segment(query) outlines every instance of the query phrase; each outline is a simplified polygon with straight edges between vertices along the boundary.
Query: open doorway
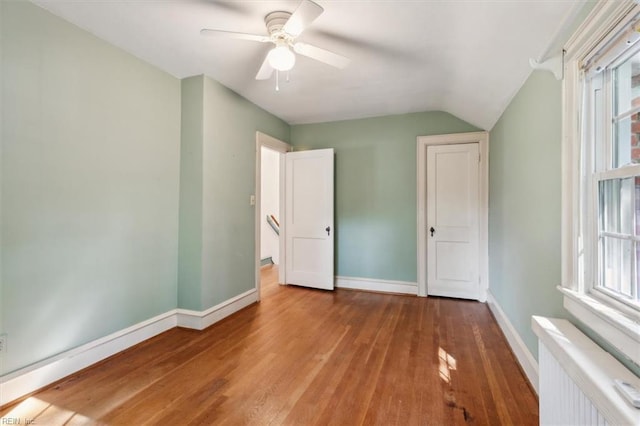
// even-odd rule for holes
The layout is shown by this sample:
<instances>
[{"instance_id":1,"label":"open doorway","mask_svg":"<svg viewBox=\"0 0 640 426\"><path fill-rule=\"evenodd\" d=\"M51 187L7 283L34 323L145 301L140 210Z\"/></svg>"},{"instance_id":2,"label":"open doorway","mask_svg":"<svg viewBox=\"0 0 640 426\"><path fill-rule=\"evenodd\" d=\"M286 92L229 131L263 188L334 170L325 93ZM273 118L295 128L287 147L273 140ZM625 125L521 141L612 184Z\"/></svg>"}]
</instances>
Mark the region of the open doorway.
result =
<instances>
[{"instance_id":1,"label":"open doorway","mask_svg":"<svg viewBox=\"0 0 640 426\"><path fill-rule=\"evenodd\" d=\"M284 154L292 150L291 145L257 131L256 136L256 189L255 224L256 290L260 299L262 291L261 281L265 275L271 284L277 279L277 283L285 283L284 220Z\"/></svg>"},{"instance_id":2,"label":"open doorway","mask_svg":"<svg viewBox=\"0 0 640 426\"><path fill-rule=\"evenodd\" d=\"M281 217L280 210L280 153L265 146L261 146L261 186L260 190L261 194L260 205L255 207L260 209L260 254L261 278L261 288L264 288L264 277L266 269L277 270L280 263L280 221Z\"/></svg>"}]
</instances>

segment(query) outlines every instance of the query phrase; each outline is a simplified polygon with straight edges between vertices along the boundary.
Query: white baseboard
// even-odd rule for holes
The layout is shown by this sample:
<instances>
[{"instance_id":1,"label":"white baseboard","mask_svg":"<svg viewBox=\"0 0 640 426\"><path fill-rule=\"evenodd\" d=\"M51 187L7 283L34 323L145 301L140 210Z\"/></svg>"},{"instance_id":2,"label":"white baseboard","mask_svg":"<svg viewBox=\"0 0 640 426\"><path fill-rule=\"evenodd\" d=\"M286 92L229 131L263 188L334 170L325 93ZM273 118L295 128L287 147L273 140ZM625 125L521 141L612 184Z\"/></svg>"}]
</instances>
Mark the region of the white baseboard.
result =
<instances>
[{"instance_id":1,"label":"white baseboard","mask_svg":"<svg viewBox=\"0 0 640 426\"><path fill-rule=\"evenodd\" d=\"M247 306L258 301L258 294L256 289L252 289L204 311L197 311L181 309L177 309L177 325L180 327L202 330Z\"/></svg>"},{"instance_id":2,"label":"white baseboard","mask_svg":"<svg viewBox=\"0 0 640 426\"><path fill-rule=\"evenodd\" d=\"M202 312L179 309L175 309L112 334L49 358L32 365L0 377L0 406L5 405L61 379L159 334L177 326L201 330L257 301L257 291L253 289Z\"/></svg>"},{"instance_id":3,"label":"white baseboard","mask_svg":"<svg viewBox=\"0 0 640 426\"><path fill-rule=\"evenodd\" d=\"M416 282L381 280L365 278L335 276L335 286L339 288L362 290L370 291L405 294L417 295L418 289Z\"/></svg>"},{"instance_id":4,"label":"white baseboard","mask_svg":"<svg viewBox=\"0 0 640 426\"><path fill-rule=\"evenodd\" d=\"M525 373L534 390L538 393L538 383L539 371L538 364L534 357L528 349L502 309L489 290L487 299L487 303L497 321L518 361Z\"/></svg>"},{"instance_id":5,"label":"white baseboard","mask_svg":"<svg viewBox=\"0 0 640 426\"><path fill-rule=\"evenodd\" d=\"M145 321L44 360L1 377L0 378L0 406L4 405L98 362L113 355L176 326L176 320L175 309Z\"/></svg>"}]
</instances>

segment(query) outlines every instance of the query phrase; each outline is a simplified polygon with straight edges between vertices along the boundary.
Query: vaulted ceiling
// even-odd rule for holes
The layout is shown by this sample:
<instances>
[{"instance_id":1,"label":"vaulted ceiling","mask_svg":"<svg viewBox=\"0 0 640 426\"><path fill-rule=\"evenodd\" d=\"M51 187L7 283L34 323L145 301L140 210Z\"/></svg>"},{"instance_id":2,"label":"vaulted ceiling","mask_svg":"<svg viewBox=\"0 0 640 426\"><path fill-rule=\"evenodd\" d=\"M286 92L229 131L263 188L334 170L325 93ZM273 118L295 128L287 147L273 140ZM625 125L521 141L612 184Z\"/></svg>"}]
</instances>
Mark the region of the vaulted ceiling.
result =
<instances>
[{"instance_id":1,"label":"vaulted ceiling","mask_svg":"<svg viewBox=\"0 0 640 426\"><path fill-rule=\"evenodd\" d=\"M202 27L266 35L264 17L270 12L279 10L293 12L300 0L283 1L239 0L32 0L38 5L179 78L202 74L208 75L263 108L291 124L330 121L432 110L446 111L481 128L491 129L513 96L530 73L529 58L542 59L558 49L557 41L583 4L585 0L423 0L401 1L373 0L316 0L325 10L298 39L348 57L352 60L348 67L341 70L299 55L288 83L281 81L280 90L276 92L274 79L257 81L255 76L270 47L266 44L234 39L204 37L199 34Z\"/></svg>"}]
</instances>

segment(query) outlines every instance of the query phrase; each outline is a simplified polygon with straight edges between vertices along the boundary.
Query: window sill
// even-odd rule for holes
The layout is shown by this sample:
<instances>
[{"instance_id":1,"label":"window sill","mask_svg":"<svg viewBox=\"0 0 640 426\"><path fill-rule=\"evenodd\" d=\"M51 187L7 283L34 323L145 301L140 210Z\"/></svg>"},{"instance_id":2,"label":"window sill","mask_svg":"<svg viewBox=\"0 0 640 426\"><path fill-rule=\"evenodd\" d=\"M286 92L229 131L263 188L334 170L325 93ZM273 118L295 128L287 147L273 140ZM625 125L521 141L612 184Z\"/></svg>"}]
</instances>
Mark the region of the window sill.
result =
<instances>
[{"instance_id":1,"label":"window sill","mask_svg":"<svg viewBox=\"0 0 640 426\"><path fill-rule=\"evenodd\" d=\"M564 296L564 307L573 315L636 364L640 366L640 321L618 311L587 294L583 294L567 288L559 287Z\"/></svg>"}]
</instances>

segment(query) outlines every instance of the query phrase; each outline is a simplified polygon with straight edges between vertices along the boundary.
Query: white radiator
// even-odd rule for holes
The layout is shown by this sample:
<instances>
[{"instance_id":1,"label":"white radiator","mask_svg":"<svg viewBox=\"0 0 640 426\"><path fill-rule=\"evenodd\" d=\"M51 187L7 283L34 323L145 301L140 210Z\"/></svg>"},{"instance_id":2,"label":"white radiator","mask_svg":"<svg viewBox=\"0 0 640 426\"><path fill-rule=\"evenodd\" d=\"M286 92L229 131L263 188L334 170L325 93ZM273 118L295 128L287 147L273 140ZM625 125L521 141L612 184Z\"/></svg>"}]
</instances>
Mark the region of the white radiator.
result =
<instances>
[{"instance_id":1,"label":"white radiator","mask_svg":"<svg viewBox=\"0 0 640 426\"><path fill-rule=\"evenodd\" d=\"M608 353L603 350L566 320L533 317L532 326L539 339L539 404L541 425L573 426L608 425L640 426L640 410L634 408L614 389L613 380L619 378L640 385L640 380Z\"/></svg>"},{"instance_id":2,"label":"white radiator","mask_svg":"<svg viewBox=\"0 0 640 426\"><path fill-rule=\"evenodd\" d=\"M569 376L564 369L543 343L539 345L539 368L540 372L539 387L540 425L568 425L573 424L586 425L606 425L607 423L603 416L579 387Z\"/></svg>"}]
</instances>

